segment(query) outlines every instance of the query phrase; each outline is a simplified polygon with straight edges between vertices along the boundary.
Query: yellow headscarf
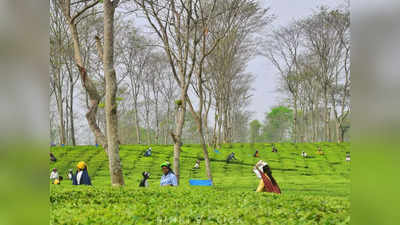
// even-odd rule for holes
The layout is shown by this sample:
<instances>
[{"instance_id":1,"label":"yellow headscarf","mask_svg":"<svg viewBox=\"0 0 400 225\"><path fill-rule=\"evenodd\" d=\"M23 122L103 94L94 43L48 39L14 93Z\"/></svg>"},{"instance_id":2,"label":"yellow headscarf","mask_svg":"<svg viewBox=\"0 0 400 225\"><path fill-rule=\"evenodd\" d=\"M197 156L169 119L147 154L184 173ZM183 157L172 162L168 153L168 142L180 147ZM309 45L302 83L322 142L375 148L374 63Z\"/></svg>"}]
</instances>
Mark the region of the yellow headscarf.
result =
<instances>
[{"instance_id":1,"label":"yellow headscarf","mask_svg":"<svg viewBox=\"0 0 400 225\"><path fill-rule=\"evenodd\" d=\"M80 161L77 165L77 168L81 170L82 170L86 167L87 167L86 163L84 161Z\"/></svg>"}]
</instances>

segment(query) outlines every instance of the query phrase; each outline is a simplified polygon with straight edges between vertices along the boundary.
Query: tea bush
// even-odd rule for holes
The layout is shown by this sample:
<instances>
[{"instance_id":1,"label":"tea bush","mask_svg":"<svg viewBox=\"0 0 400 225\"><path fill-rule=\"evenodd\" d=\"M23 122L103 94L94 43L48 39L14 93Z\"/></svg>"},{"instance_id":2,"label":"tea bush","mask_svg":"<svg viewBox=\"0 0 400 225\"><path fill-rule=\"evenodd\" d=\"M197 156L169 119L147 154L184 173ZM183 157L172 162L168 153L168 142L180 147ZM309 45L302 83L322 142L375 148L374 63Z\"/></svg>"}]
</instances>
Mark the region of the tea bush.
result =
<instances>
[{"instance_id":1,"label":"tea bush","mask_svg":"<svg viewBox=\"0 0 400 225\"><path fill-rule=\"evenodd\" d=\"M93 182L93 187L73 186L67 179L60 185L50 185L50 224L252 224L349 224L350 216L350 163L345 161L345 152L349 151L349 144L320 143L316 144L306 143L300 144L282 143L274 145L279 149L278 153L271 153L271 144L257 143L253 147L244 143L221 147L219 154L210 150L210 156L214 180L214 187L189 187L188 179L206 179L203 160L199 171L191 169L203 149L198 145L183 146L181 156L181 183L179 187L158 187L161 174L159 165L166 160L172 162L173 146L152 146L153 155L147 158L142 155L147 146L139 145L121 146L120 152L126 186L118 189L111 188L106 154L102 148L93 146L63 147L53 147L51 150L58 159L56 163L51 163L49 170L56 167L61 175L65 174L69 168L75 168L76 163L82 160L88 164L88 170ZM253 165L260 159L267 161L271 167L274 175L282 190L282 195L254 192L259 181L252 172ZM150 171L149 188L137 188L143 170ZM225 160L228 154L234 151L238 160L226 165ZM317 146L322 146L325 155L316 155ZM304 159L300 155L301 151L306 151L311 158ZM254 149L259 149L260 158L253 158Z\"/></svg>"}]
</instances>

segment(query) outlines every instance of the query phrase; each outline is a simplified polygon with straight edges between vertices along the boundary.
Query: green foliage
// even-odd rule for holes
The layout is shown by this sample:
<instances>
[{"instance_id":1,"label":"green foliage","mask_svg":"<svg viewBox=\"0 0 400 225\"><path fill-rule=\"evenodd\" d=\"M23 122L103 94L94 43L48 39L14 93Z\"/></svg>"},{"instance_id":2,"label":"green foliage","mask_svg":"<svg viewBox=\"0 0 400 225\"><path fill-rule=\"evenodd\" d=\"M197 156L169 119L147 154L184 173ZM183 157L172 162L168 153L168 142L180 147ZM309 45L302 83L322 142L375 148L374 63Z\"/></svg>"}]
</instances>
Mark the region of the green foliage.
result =
<instances>
[{"instance_id":1,"label":"green foliage","mask_svg":"<svg viewBox=\"0 0 400 225\"><path fill-rule=\"evenodd\" d=\"M70 181L64 180L61 185L50 185L50 224L250 224L349 224L350 214L350 164L345 161L345 155L349 148L349 143L324 143L310 144L276 143L279 153L272 153L270 143L255 143L253 147L243 143L234 143L230 149L228 144L219 149L220 155L210 150L210 157L215 187L189 187L188 179L206 179L201 146L193 144L183 146L181 156L181 185L176 188L169 187L159 188L161 173L159 166L164 161L173 162L173 146L153 145L153 156L143 158L142 153L148 147L144 145L121 145L120 153L126 186L118 189L111 188L107 156L103 149L92 146L62 147L52 147L51 150L59 161L50 164L49 171L55 166L64 177L69 168L74 168L79 161L84 160L88 165L88 171L92 179L93 187L72 186ZM255 193L254 191L259 181L251 171L254 164L261 159L267 161L271 167L275 178L281 187L283 194ZM149 188L138 188L142 171L150 171ZM229 164L224 163L226 156L232 151L236 153L237 160ZM191 170L197 157L201 159L200 170L195 171ZM315 154L319 145L326 154L322 156ZM311 158L303 159L300 155L301 151L306 151ZM255 149L260 150L260 158L251 157Z\"/></svg>"},{"instance_id":2,"label":"green foliage","mask_svg":"<svg viewBox=\"0 0 400 225\"><path fill-rule=\"evenodd\" d=\"M305 195L301 196L290 194L278 196L271 194L263 194L251 192L237 192L233 193L213 188L155 188L151 189L127 188L114 190L110 188L91 188L84 187L74 188L59 186L51 187L50 201L51 211L50 224L64 225L71 224L107 224L111 225L118 224L334 224L349 223L349 208L350 204L345 198L329 197L310 197Z\"/></svg>"},{"instance_id":3,"label":"green foliage","mask_svg":"<svg viewBox=\"0 0 400 225\"><path fill-rule=\"evenodd\" d=\"M176 99L175 104L179 107L183 104L182 100L177 100Z\"/></svg>"},{"instance_id":4,"label":"green foliage","mask_svg":"<svg viewBox=\"0 0 400 225\"><path fill-rule=\"evenodd\" d=\"M98 105L99 108L104 108L105 106L105 102L103 101L101 101ZM116 102L119 102L124 100L124 98L120 97L116 97Z\"/></svg>"},{"instance_id":5,"label":"green foliage","mask_svg":"<svg viewBox=\"0 0 400 225\"><path fill-rule=\"evenodd\" d=\"M263 130L264 134L265 137L267 141L276 142L284 141L286 140L290 140L290 134L293 124L293 110L287 107L283 106L277 106L279 107L272 108L271 112L267 113L266 116L266 122Z\"/></svg>"}]
</instances>

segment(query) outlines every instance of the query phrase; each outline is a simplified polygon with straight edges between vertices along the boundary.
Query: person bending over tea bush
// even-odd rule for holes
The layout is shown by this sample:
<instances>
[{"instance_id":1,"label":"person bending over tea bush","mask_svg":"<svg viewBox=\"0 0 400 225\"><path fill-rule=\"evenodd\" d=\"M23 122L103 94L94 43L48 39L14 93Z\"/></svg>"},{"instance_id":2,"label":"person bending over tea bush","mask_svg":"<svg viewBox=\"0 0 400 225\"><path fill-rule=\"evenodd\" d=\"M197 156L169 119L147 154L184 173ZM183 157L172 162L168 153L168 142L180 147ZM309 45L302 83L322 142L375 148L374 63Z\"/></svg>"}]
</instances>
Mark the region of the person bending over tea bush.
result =
<instances>
[{"instance_id":1,"label":"person bending over tea bush","mask_svg":"<svg viewBox=\"0 0 400 225\"><path fill-rule=\"evenodd\" d=\"M257 171L261 178L259 185L256 191L259 192L270 192L274 193L281 194L281 191L276 181L272 175L272 172L270 168L267 163L261 161L257 163L254 169L256 171ZM260 171L260 166L263 169L261 170Z\"/></svg>"},{"instance_id":2,"label":"person bending over tea bush","mask_svg":"<svg viewBox=\"0 0 400 225\"><path fill-rule=\"evenodd\" d=\"M226 162L228 163L234 159L237 160L235 157L235 153L233 151L232 153L228 155Z\"/></svg>"}]
</instances>

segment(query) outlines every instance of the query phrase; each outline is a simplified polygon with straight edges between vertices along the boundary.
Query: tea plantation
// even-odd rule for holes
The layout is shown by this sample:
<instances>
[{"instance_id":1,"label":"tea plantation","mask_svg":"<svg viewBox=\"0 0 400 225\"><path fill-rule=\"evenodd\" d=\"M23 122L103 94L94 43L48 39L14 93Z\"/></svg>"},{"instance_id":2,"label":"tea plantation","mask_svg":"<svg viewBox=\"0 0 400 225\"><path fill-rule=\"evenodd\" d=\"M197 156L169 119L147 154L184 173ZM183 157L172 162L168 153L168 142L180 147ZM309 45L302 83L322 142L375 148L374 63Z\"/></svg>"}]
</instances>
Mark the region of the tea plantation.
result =
<instances>
[{"instance_id":1,"label":"tea plantation","mask_svg":"<svg viewBox=\"0 0 400 225\"><path fill-rule=\"evenodd\" d=\"M57 162L50 164L49 171L55 167L65 179L69 167L74 169L78 161L85 161L88 165L88 170L94 186L72 186L70 180L64 180L61 185L50 185L50 224L251 224L350 224L350 162L345 162L345 154L350 148L349 144L323 143L314 144L308 143L295 144L289 143L276 144L279 153L271 153L271 144L260 143L253 146L249 144L237 144L222 146L218 153L210 149L214 186L210 187L189 187L189 179L206 179L201 147L197 145L183 145L181 156L181 182L179 187L158 187L161 174L159 165L165 161L173 161L173 146L152 146L153 152L152 157L144 157L142 153L148 147L143 145L121 146L120 154L126 186L122 188L111 188L106 154L102 148L93 146L63 147L52 147L51 150L57 158ZM259 181L252 171L254 164L261 159L268 162L282 191L281 195L266 193L254 193ZM149 188L138 187L143 171L150 171ZM224 161L230 152L235 152L237 160L229 164ZM191 170L197 158L201 160L200 170ZM254 149L259 149L260 158L253 158ZM315 154L318 146L324 151L324 155ZM310 157L305 159L299 154L304 150Z\"/></svg>"}]
</instances>

